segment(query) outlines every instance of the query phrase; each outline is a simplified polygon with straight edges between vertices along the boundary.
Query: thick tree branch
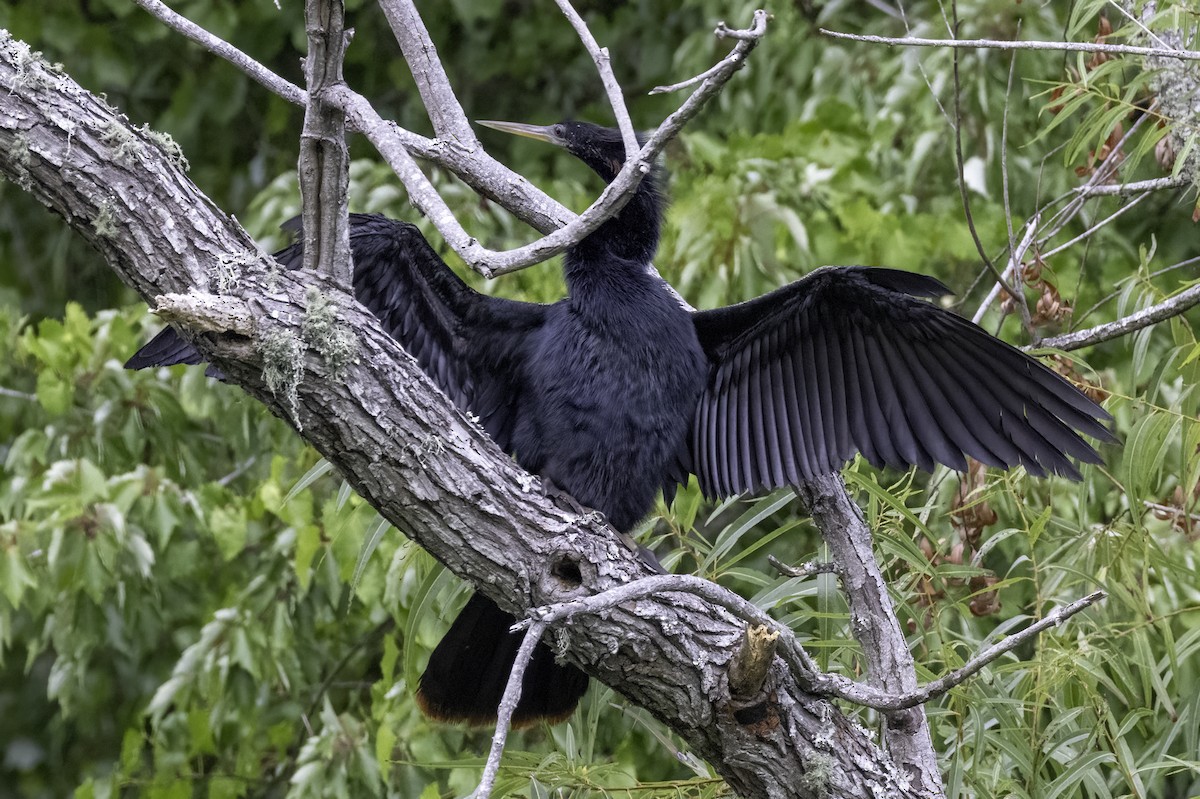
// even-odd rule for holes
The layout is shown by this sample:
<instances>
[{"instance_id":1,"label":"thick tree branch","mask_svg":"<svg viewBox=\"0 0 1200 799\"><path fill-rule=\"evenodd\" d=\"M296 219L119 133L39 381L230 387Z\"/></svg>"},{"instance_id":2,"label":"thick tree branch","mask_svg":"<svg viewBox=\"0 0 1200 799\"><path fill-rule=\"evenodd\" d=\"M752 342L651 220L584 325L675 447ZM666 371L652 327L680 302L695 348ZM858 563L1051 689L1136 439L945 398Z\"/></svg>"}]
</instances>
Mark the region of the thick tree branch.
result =
<instances>
[{"instance_id":1,"label":"thick tree branch","mask_svg":"<svg viewBox=\"0 0 1200 799\"><path fill-rule=\"evenodd\" d=\"M233 327L242 334L183 325L182 330L237 385L304 429L303 435L386 517L509 612L570 599L648 575L648 569L609 527L571 514L526 487L533 483L479 428L451 406L371 316L324 276L305 271L278 272L230 217L214 207L155 142L63 74L53 72L25 46L0 33L0 172L41 199L97 248L123 280L147 298L210 287L214 270L231 261L243 265L235 285L221 285L220 321L209 320L205 328ZM761 720L744 725L730 707L726 670L743 625L717 606L695 597L674 595L644 599L638 606L578 619L553 631L573 661L671 726L744 797L914 796L865 733L829 702L806 693L782 663L773 664L764 683ZM305 319L314 291L336 309L339 323L358 343L358 360L335 370L304 337ZM783 776L802 774L816 763L830 764L828 782L807 786ZM577 563L582 584L567 584L557 576L564 558Z\"/></svg>"}]
</instances>

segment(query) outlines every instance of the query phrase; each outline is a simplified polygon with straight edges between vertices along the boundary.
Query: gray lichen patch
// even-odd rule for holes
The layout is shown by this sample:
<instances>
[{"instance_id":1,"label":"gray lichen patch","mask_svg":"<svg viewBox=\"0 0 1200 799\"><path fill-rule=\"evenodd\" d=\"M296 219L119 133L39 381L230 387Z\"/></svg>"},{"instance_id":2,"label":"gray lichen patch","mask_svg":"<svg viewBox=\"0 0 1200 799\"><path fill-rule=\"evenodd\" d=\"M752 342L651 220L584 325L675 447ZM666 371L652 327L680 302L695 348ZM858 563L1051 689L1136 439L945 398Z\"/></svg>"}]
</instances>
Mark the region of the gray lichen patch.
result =
<instances>
[{"instance_id":1,"label":"gray lichen patch","mask_svg":"<svg viewBox=\"0 0 1200 799\"><path fill-rule=\"evenodd\" d=\"M263 361L263 378L266 385L273 395L281 399L288 410L297 429L301 430L301 424L298 414L298 387L303 368L304 344L299 337L289 331L283 330L273 330L258 341L258 349Z\"/></svg>"},{"instance_id":2,"label":"gray lichen patch","mask_svg":"<svg viewBox=\"0 0 1200 799\"><path fill-rule=\"evenodd\" d=\"M105 128L100 133L101 140L112 149L115 160L121 163L128 164L142 152L143 145L127 127L117 120L113 119L109 121Z\"/></svg>"},{"instance_id":3,"label":"gray lichen patch","mask_svg":"<svg viewBox=\"0 0 1200 799\"><path fill-rule=\"evenodd\" d=\"M211 285L218 294L229 294L239 287L244 269L249 265L249 259L243 256L236 256L222 255L207 268L207 275Z\"/></svg>"},{"instance_id":4,"label":"gray lichen patch","mask_svg":"<svg viewBox=\"0 0 1200 799\"><path fill-rule=\"evenodd\" d=\"M206 268L210 289L219 294L232 294L242 285L244 277L249 274L260 274L264 271L262 265L267 264L268 289L274 292L277 288L276 276L279 263L256 243L253 252L248 254L244 251L222 254Z\"/></svg>"},{"instance_id":5,"label":"gray lichen patch","mask_svg":"<svg viewBox=\"0 0 1200 799\"><path fill-rule=\"evenodd\" d=\"M92 221L92 227L98 236L111 239L115 237L117 233L117 219L112 207L108 202L102 202L99 206L95 217Z\"/></svg>"},{"instance_id":6,"label":"gray lichen patch","mask_svg":"<svg viewBox=\"0 0 1200 799\"><path fill-rule=\"evenodd\" d=\"M23 132L18 132L13 136L10 157L15 179L18 186L27 191L31 189L31 181L29 170L32 163L32 156L28 136Z\"/></svg>"},{"instance_id":7,"label":"gray lichen patch","mask_svg":"<svg viewBox=\"0 0 1200 799\"><path fill-rule=\"evenodd\" d=\"M832 757L820 752L813 751L803 754L802 759L805 770L798 780L799 786L812 792L815 796L822 797L828 795L830 788L830 784L836 764Z\"/></svg>"},{"instance_id":8,"label":"gray lichen patch","mask_svg":"<svg viewBox=\"0 0 1200 799\"><path fill-rule=\"evenodd\" d=\"M33 51L27 43L17 40L11 40L9 45L15 53L16 76L15 85L19 88L46 88L54 85L49 74L56 69L61 72L61 65L56 65L52 67L45 62L40 51Z\"/></svg>"},{"instance_id":9,"label":"gray lichen patch","mask_svg":"<svg viewBox=\"0 0 1200 799\"><path fill-rule=\"evenodd\" d=\"M152 129L147 125L142 125L141 132L162 151L178 168L187 173L190 169L190 164L181 147L170 134Z\"/></svg>"},{"instance_id":10,"label":"gray lichen patch","mask_svg":"<svg viewBox=\"0 0 1200 799\"><path fill-rule=\"evenodd\" d=\"M335 307L327 295L312 287L308 292L306 297L307 305L302 327L303 339L321 355L330 371L332 377L339 378L349 364L358 362L358 341L348 327L338 319Z\"/></svg>"}]
</instances>

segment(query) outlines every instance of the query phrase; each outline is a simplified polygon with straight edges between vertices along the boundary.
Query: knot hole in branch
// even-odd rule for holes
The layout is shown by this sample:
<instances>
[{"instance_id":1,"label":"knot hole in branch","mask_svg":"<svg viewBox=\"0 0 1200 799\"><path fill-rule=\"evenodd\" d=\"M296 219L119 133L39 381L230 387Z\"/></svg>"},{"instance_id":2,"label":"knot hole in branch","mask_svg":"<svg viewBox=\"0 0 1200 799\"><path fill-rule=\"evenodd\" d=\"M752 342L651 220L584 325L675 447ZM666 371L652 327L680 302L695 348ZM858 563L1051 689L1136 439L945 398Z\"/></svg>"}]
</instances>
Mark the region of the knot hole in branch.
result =
<instances>
[{"instance_id":1,"label":"knot hole in branch","mask_svg":"<svg viewBox=\"0 0 1200 799\"><path fill-rule=\"evenodd\" d=\"M553 550L546 559L544 567L536 584L534 602L540 604L549 604L581 598L592 592L585 585L594 584L597 578L596 568L573 548L560 547Z\"/></svg>"},{"instance_id":2,"label":"knot hole in branch","mask_svg":"<svg viewBox=\"0 0 1200 799\"><path fill-rule=\"evenodd\" d=\"M565 588L570 589L581 587L583 578L578 559L574 555L567 553L562 553L555 556L551 563L550 573L562 583Z\"/></svg>"}]
</instances>

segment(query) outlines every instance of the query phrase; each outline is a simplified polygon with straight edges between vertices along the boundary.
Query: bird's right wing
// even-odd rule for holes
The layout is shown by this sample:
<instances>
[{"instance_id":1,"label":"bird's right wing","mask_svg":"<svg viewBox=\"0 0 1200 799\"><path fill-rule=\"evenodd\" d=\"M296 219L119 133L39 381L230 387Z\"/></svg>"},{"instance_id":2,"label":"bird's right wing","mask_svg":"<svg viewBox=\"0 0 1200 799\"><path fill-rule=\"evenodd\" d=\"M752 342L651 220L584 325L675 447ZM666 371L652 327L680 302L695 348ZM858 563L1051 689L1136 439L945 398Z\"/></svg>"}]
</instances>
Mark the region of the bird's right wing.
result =
<instances>
[{"instance_id":1,"label":"bird's right wing","mask_svg":"<svg viewBox=\"0 0 1200 799\"><path fill-rule=\"evenodd\" d=\"M1052 370L957 315L923 299L950 293L933 278L889 269L842 267L820 269L803 279L750 302L693 314L699 340L710 361L709 380L695 415L687 463L707 495L718 496L781 486L838 469L858 451L874 465L933 467L938 462L965 471L965 454L996 467L1021 465L1034 474L1080 475L1067 455L1095 463L1099 456L1076 431L1104 440L1113 438L1100 421L1111 417Z\"/></svg>"},{"instance_id":2,"label":"bird's right wing","mask_svg":"<svg viewBox=\"0 0 1200 799\"><path fill-rule=\"evenodd\" d=\"M474 291L452 272L413 225L376 215L352 214L350 232L356 299L380 319L385 329L415 358L424 372L462 409L472 412L501 448L511 453L511 439L520 400L520 385L529 334L541 326L545 317L545 306L493 298ZM201 362L200 354L168 327L129 360L127 368ZM303 257L302 245L296 243L274 255L284 269L300 269Z\"/></svg>"}]
</instances>

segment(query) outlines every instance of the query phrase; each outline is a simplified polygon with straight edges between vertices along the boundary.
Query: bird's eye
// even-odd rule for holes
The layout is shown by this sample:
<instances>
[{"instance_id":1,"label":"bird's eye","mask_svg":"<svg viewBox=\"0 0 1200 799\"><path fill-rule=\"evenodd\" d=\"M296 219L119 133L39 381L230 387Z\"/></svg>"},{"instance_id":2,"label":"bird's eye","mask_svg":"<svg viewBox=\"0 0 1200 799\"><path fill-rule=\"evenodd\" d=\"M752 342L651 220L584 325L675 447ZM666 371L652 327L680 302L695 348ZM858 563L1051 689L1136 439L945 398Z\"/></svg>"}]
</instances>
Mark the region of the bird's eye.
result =
<instances>
[{"instance_id":1,"label":"bird's eye","mask_svg":"<svg viewBox=\"0 0 1200 799\"><path fill-rule=\"evenodd\" d=\"M564 137L565 133L565 126L561 124L557 124L553 126L553 132L555 136L560 138Z\"/></svg>"}]
</instances>

